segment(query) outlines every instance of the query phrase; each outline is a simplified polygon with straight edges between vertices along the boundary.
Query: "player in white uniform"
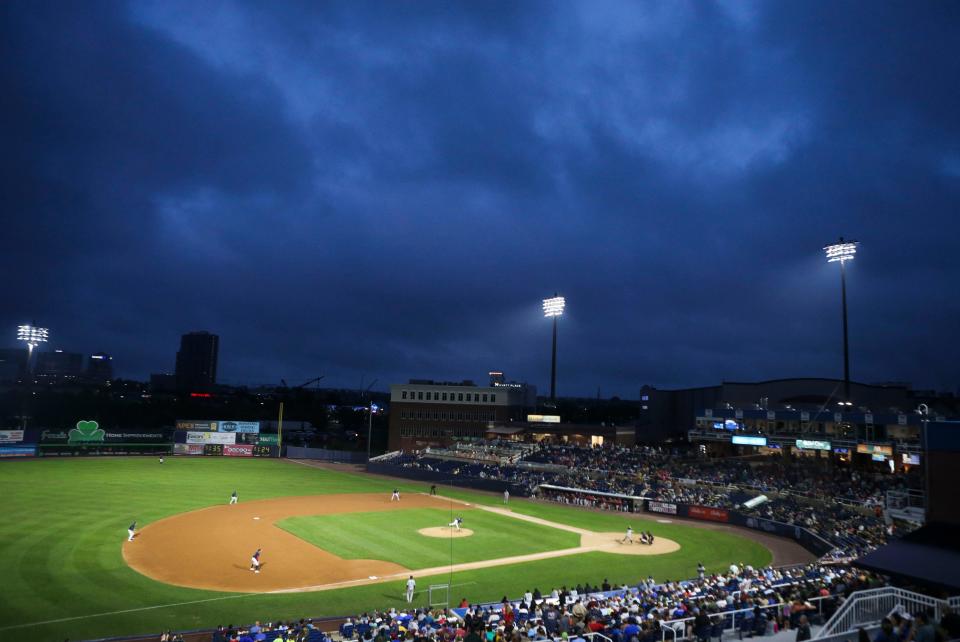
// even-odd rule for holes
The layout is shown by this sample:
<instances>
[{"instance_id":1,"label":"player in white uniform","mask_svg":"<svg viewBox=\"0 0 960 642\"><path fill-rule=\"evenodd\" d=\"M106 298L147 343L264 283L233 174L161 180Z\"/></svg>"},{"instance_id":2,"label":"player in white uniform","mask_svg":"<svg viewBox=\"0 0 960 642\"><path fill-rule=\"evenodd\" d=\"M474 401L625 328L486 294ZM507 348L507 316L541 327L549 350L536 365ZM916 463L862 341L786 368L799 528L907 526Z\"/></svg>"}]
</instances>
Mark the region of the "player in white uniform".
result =
<instances>
[{"instance_id":1,"label":"player in white uniform","mask_svg":"<svg viewBox=\"0 0 960 642\"><path fill-rule=\"evenodd\" d=\"M628 543L633 544L633 531L632 526L627 526L625 537L620 540L623 543Z\"/></svg>"},{"instance_id":2,"label":"player in white uniform","mask_svg":"<svg viewBox=\"0 0 960 642\"><path fill-rule=\"evenodd\" d=\"M391 502L395 500L400 502L400 492L398 488L394 488L391 497Z\"/></svg>"},{"instance_id":3,"label":"player in white uniform","mask_svg":"<svg viewBox=\"0 0 960 642\"><path fill-rule=\"evenodd\" d=\"M504 504L508 504L510 495L509 490L505 489L503 493L503 502Z\"/></svg>"},{"instance_id":4,"label":"player in white uniform","mask_svg":"<svg viewBox=\"0 0 960 642\"><path fill-rule=\"evenodd\" d=\"M406 590L405 595L407 603L412 603L414 595L416 584L412 574L406 582Z\"/></svg>"},{"instance_id":5,"label":"player in white uniform","mask_svg":"<svg viewBox=\"0 0 960 642\"><path fill-rule=\"evenodd\" d=\"M461 529L461 525L463 521L462 517L459 516L453 520L450 524L449 522L448 527L454 528L458 531L462 530Z\"/></svg>"},{"instance_id":6,"label":"player in white uniform","mask_svg":"<svg viewBox=\"0 0 960 642\"><path fill-rule=\"evenodd\" d=\"M234 490L230 498L229 503L230 505L237 504L238 502L238 491Z\"/></svg>"},{"instance_id":7,"label":"player in white uniform","mask_svg":"<svg viewBox=\"0 0 960 642\"><path fill-rule=\"evenodd\" d=\"M128 528L128 541L133 541L134 539L136 527L136 522L134 521Z\"/></svg>"}]
</instances>

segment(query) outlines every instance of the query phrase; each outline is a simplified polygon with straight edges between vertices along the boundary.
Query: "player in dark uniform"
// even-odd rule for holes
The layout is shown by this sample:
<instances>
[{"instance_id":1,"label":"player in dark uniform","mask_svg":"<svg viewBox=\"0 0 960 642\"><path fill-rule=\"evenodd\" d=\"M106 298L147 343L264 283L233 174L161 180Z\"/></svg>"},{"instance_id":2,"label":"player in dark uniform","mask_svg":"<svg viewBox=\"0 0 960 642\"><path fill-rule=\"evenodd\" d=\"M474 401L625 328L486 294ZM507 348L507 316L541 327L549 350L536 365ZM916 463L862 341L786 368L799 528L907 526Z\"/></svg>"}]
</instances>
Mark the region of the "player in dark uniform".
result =
<instances>
[{"instance_id":1,"label":"player in dark uniform","mask_svg":"<svg viewBox=\"0 0 960 642\"><path fill-rule=\"evenodd\" d=\"M261 548L258 548L252 556L250 570L255 572L255 573L259 574L260 570L260 564Z\"/></svg>"}]
</instances>

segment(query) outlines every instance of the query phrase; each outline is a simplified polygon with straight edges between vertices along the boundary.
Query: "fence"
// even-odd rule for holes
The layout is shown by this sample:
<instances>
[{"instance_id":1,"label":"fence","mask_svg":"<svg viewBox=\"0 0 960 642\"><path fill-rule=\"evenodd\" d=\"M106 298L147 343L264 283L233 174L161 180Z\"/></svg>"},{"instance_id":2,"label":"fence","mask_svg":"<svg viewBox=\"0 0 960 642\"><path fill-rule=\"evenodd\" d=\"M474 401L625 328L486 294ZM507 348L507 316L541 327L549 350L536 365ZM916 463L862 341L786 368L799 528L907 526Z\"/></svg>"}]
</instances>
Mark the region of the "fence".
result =
<instances>
[{"instance_id":1,"label":"fence","mask_svg":"<svg viewBox=\"0 0 960 642\"><path fill-rule=\"evenodd\" d=\"M718 624L724 634L737 632L743 624L752 620L755 607L749 608L727 611L711 616L713 632ZM692 628L695 617L688 617L671 620L660 621L662 642L693 639L697 634ZM818 616L823 617L825 602L836 600L833 596L811 598L807 602L816 603ZM762 612L772 611L774 615L783 607L780 603L759 607ZM722 618L719 623L714 620L718 615ZM714 633L706 637L721 637ZM770 617L767 621L771 621L775 618Z\"/></svg>"},{"instance_id":2,"label":"fence","mask_svg":"<svg viewBox=\"0 0 960 642\"><path fill-rule=\"evenodd\" d=\"M318 448L311 448L291 446L286 446L286 457L292 459L306 459L340 463L352 463L359 464L366 462L366 453L362 452L354 451L333 450Z\"/></svg>"}]
</instances>

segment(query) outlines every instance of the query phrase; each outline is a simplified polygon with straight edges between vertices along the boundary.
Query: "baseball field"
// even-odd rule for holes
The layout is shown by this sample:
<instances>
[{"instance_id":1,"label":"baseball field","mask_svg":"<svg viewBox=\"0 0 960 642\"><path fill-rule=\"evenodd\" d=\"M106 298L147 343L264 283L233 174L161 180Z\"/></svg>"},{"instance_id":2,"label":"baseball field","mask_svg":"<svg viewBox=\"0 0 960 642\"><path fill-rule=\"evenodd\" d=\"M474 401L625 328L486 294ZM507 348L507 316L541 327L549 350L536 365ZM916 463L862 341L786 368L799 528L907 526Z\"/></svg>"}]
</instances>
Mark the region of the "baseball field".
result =
<instances>
[{"instance_id":1,"label":"baseball field","mask_svg":"<svg viewBox=\"0 0 960 642\"><path fill-rule=\"evenodd\" d=\"M698 561L719 572L732 562L764 565L772 561L769 549L736 534L670 522L513 499L507 507L498 496L442 488L438 497L429 496L427 485L322 469L283 460L169 457L162 465L155 458L104 458L3 462L0 466L3 518L0 522L0 558L5 562L0 591L0 640L79 640L181 629L211 628L219 624L347 614L404 604L403 584L411 573L417 580L416 605L427 604L427 585L450 584L450 600L483 601L516 596L535 587L545 591L562 585L636 582L651 575L658 580L694 577ZM656 534L654 546L619 543L628 525ZM250 572L250 555L262 547L261 573ZM127 543L127 526L136 519L138 536ZM456 516L464 519L460 533L448 526ZM401 489L401 501L389 500L393 487ZM240 503L228 506L229 495L238 490Z\"/></svg>"}]
</instances>

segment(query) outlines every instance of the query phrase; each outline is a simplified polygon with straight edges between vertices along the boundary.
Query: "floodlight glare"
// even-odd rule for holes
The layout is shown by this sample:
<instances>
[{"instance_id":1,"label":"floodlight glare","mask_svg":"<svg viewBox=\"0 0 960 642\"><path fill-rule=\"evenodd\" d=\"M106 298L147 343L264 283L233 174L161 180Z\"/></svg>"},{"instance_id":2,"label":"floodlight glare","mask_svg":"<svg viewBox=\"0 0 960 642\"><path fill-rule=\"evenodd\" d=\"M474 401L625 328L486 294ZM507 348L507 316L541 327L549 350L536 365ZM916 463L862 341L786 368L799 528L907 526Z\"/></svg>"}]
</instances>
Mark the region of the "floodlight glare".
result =
<instances>
[{"instance_id":1,"label":"floodlight glare","mask_svg":"<svg viewBox=\"0 0 960 642\"><path fill-rule=\"evenodd\" d=\"M554 296L556 297L545 299L543 301L543 311L545 317L557 317L562 316L565 305L565 299L561 296Z\"/></svg>"},{"instance_id":2,"label":"floodlight glare","mask_svg":"<svg viewBox=\"0 0 960 642\"><path fill-rule=\"evenodd\" d=\"M857 245L857 241L846 241L841 237L837 243L828 245L823 248L828 262L845 262L854 259L856 253Z\"/></svg>"},{"instance_id":3,"label":"floodlight glare","mask_svg":"<svg viewBox=\"0 0 960 642\"><path fill-rule=\"evenodd\" d=\"M17 332L17 340L25 342L31 350L41 343L48 341L48 329L36 327L31 325L19 325Z\"/></svg>"}]
</instances>

